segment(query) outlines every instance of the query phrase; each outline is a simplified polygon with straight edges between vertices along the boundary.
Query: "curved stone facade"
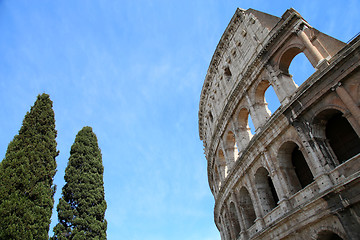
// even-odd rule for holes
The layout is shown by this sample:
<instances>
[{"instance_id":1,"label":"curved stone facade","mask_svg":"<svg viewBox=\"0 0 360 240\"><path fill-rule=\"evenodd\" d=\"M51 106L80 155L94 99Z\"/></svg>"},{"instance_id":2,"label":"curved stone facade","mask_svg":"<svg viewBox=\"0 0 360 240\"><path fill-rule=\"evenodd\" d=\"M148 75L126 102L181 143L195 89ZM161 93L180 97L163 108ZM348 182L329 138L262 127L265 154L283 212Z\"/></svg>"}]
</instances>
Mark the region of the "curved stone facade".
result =
<instances>
[{"instance_id":1,"label":"curved stone facade","mask_svg":"<svg viewBox=\"0 0 360 240\"><path fill-rule=\"evenodd\" d=\"M208 177L210 188L215 198L214 219L223 240L244 239L360 239L360 106L360 36L346 44L314 29L295 9L288 9L281 18L251 9L243 10L238 8L219 42L210 64L202 90L199 108L199 130L200 138L203 142L208 165ZM316 71L306 81L299 86L295 84L289 71L291 60L300 53L304 54ZM273 114L268 110L265 93L269 86L273 88L281 105ZM248 122L250 116L256 132L251 134Z\"/></svg>"}]
</instances>

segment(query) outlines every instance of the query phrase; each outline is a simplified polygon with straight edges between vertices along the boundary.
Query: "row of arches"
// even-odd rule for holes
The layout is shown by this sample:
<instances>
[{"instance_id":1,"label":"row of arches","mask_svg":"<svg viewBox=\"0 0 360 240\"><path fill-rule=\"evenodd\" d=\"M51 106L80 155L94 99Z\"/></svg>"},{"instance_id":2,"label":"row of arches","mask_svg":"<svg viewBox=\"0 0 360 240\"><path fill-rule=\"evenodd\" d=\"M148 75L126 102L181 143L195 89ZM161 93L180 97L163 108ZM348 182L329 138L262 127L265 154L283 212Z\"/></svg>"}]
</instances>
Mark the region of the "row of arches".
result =
<instances>
[{"instance_id":1,"label":"row of arches","mask_svg":"<svg viewBox=\"0 0 360 240\"><path fill-rule=\"evenodd\" d=\"M275 163L275 169L268 170L268 166L262 166L257 169L253 175L248 173L248 180L244 180L245 177L239 180L247 182L240 187L236 187L232 197L230 199L220 215L218 220L219 224L228 222L227 229L229 237L224 239L234 239L233 234L237 238L241 231L246 230L252 226L257 218L262 218L278 206L279 202L284 198L289 198L294 194L311 184L314 180L314 164L309 156L304 149L300 142L286 141L279 147ZM331 151L335 154L336 164L341 164L360 153L360 139L350 124L340 111L331 109L322 112L315 119L315 121L320 121L322 127L318 127L322 133L317 135L325 135L327 143L331 146ZM323 233L318 239L330 239L337 240L338 235L327 234ZM254 188L254 192L249 190ZM270 173L272 171L277 173Z\"/></svg>"},{"instance_id":2,"label":"row of arches","mask_svg":"<svg viewBox=\"0 0 360 240\"><path fill-rule=\"evenodd\" d=\"M286 104L293 95L296 90L304 81L308 77L313 73L320 63L326 62L325 57L330 53L323 49L317 49L309 39L310 35L314 34L314 29L308 27L306 23L300 20L293 33L289 35L285 45L274 53L272 57L259 74L259 75L239 104L238 110L236 111L232 120L234 126L230 126L231 130L226 130L225 137L225 155L228 155L226 160L229 168L233 161L233 156L238 156L241 151L246 147L255 133L258 132L270 117L272 113L269 109L268 102L271 103L273 112L281 105ZM234 68L239 67L235 64L230 64L223 67L225 77L230 77L238 74L232 74L232 71L239 72ZM295 83L295 82L290 72L303 77ZM213 122L213 115L209 109L208 119L210 120L209 127ZM266 101L267 95L272 95L270 101ZM233 84L233 81L227 81L227 84ZM226 153L233 149L234 153ZM224 89L231 88L224 86ZM295 65L297 67L290 67ZM220 98L216 97L219 101Z\"/></svg>"},{"instance_id":3,"label":"row of arches","mask_svg":"<svg viewBox=\"0 0 360 240\"><path fill-rule=\"evenodd\" d=\"M312 125L311 125L313 133L329 150L329 154L333 160L331 164L334 168L352 157L360 153L360 138L347 119L341 111L334 109L327 109L316 116ZM243 145L244 137L240 138L235 135L232 131L228 131L228 132L223 145L219 147L216 155L214 167L214 174L213 178L216 186L216 191L220 188L221 182L225 180L231 168L239 156L238 145ZM296 174L303 176L298 183L292 183L293 186L306 186L314 174L310 175L311 171L303 155L300 150L300 147L294 143L287 143L279 148L277 159L281 162L281 159L297 159L293 161L292 166L288 165L289 162L282 163L285 169L292 167L298 171ZM248 134L245 140L249 141L252 135ZM241 110L238 115L244 114ZM302 188L296 187L298 190ZM240 126L242 126L240 121ZM236 132L241 133L241 131Z\"/></svg>"},{"instance_id":4,"label":"row of arches","mask_svg":"<svg viewBox=\"0 0 360 240\"><path fill-rule=\"evenodd\" d=\"M244 56L240 61L231 61L229 56L219 64L224 64L223 72L217 69L215 78L219 78L218 84L224 84L218 89L224 93L218 98L207 98L214 100L207 109L211 121L205 135L204 145L209 156L209 181L216 200L215 211L216 221L222 235L222 239L229 240L238 239L239 234L246 232L242 239L248 239L247 232L261 229L266 225L271 226L273 217L283 217L285 212L294 210L300 201L307 202L303 196L314 196L327 185L332 186L337 180L328 177L338 165L341 170L349 165L342 164L360 153L360 114L354 114L359 108L359 102L346 103L348 96L342 96L337 92L332 94L328 88L321 89L321 98L313 97L318 101L305 106L307 96L297 94L298 102L291 102L293 95L304 91L296 91L303 81L295 82L293 76L294 70L304 71L303 62L312 64L309 76L316 70L326 68L333 57L345 44L336 42L327 36L310 27L304 20L299 18L296 22L287 21L288 27L280 28L289 31L275 36L273 44L264 45L262 55L258 55L258 62ZM257 136L264 146L255 142L248 148L254 134L259 133L279 106L284 114L277 119L271 119L271 123L280 122L286 117L292 126L281 128L267 129L267 133ZM344 239L336 231L324 230L311 236L311 239L322 240L335 240ZM331 78L325 79L316 74L301 88L316 96L312 83L319 80L330 83ZM300 58L303 64L295 63L296 68L291 69L292 62ZM261 147L261 153L251 152L257 146ZM245 160L236 164L236 171L230 171L239 159ZM239 64L242 60L249 61L249 65ZM282 205L280 211L273 211L278 205ZM267 137L266 134L279 134L273 137ZM231 119L224 118L231 112ZM270 107L269 103L275 103L275 107ZM237 99L233 103L227 104L233 99ZM220 139L213 139L214 135L218 138L221 133ZM348 105L358 109L351 110ZM288 103L295 107L291 110ZM330 108L325 110L324 104ZM317 111L319 106L323 112ZM286 137L278 136L286 133ZM216 112L225 110L230 112ZM284 14L282 18L289 16ZM225 181L226 186L222 187Z\"/></svg>"},{"instance_id":5,"label":"row of arches","mask_svg":"<svg viewBox=\"0 0 360 240\"><path fill-rule=\"evenodd\" d=\"M278 181L276 186L275 186L273 177L269 172L265 166L260 166L256 171L252 179L249 180L247 186L243 185L234 191L232 199L227 207L229 211L229 221L233 227L232 232L237 236L239 235L242 229L245 230L251 227L255 222L256 218L262 218L276 207L278 206L280 199L284 197L279 194L285 190L279 189L280 185ZM287 142L280 150L280 167L287 182L285 184L290 187L287 191L291 194L295 193L313 182L313 176L308 166L304 157L297 144L293 142ZM254 189L256 190L252 193L247 189ZM254 183L254 188L250 186ZM219 223L221 223L221 219L219 219Z\"/></svg>"},{"instance_id":6,"label":"row of arches","mask_svg":"<svg viewBox=\"0 0 360 240\"><path fill-rule=\"evenodd\" d=\"M269 110L266 95L268 92L272 102L276 103L271 105L274 112L280 105L280 100L284 100L284 96L281 96L281 93L276 93L270 82L266 79L262 79L257 85L253 93L244 100L242 104L240 102L238 109L234 115L235 116L232 121L227 130L223 140L223 149L225 150L220 149L217 154L218 161L220 164L215 167L220 176L217 176L217 179L224 179L226 176L228 171L241 153L249 143L255 133L270 117L273 112ZM293 89L291 90L277 90L277 92L291 92L298 87L292 79L290 74L290 81L288 81L282 86L277 86L280 88ZM299 52L302 55L300 59L303 63L306 58L303 53ZM271 78L270 70L268 70L267 76Z\"/></svg>"}]
</instances>

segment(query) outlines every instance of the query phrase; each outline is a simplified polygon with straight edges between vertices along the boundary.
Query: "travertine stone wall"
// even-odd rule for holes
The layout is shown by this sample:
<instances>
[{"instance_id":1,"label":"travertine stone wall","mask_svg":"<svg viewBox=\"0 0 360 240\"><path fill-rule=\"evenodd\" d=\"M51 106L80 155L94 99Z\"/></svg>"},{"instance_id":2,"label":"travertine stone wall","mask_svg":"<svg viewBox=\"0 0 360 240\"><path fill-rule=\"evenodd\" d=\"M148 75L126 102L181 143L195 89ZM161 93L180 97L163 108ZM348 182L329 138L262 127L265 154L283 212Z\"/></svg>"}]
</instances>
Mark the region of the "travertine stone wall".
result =
<instances>
[{"instance_id":1,"label":"travertine stone wall","mask_svg":"<svg viewBox=\"0 0 360 240\"><path fill-rule=\"evenodd\" d=\"M360 158L360 67L360 37L355 38L347 45L313 28L293 9L287 10L281 18L251 9L246 10L238 9L226 29L215 51L206 76L201 94L199 109L199 135L204 144L204 149L208 164L208 177L211 190L215 198L214 219L223 240L242 239L360 239L360 196L359 192ZM304 53L316 72L300 86L295 84L289 71L291 60L300 53ZM265 93L269 86L273 87L281 105L274 114L268 110ZM255 127L255 135L251 133L248 123L249 115Z\"/></svg>"}]
</instances>

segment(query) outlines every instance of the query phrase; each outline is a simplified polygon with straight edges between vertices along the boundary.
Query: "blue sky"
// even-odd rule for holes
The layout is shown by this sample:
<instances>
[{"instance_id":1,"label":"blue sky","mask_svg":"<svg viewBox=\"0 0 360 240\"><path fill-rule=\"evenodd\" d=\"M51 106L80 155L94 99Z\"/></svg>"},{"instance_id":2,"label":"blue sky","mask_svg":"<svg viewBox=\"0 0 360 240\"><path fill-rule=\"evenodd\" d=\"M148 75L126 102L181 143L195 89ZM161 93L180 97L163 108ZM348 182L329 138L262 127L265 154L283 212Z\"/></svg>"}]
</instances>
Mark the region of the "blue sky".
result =
<instances>
[{"instance_id":1,"label":"blue sky","mask_svg":"<svg viewBox=\"0 0 360 240\"><path fill-rule=\"evenodd\" d=\"M103 156L105 189L105 195L108 205L106 216L108 223L108 239L153 240L219 240L220 236L213 222L214 199L208 187L205 156L198 135L198 107L201 89L212 55L221 36L237 7L252 8L278 16L282 15L287 8L294 7L314 27L327 34L346 42L360 31L360 3L356 0L332 1L234 1L194 0L172 1L167 0L109 1L72 0L64 1L42 0L24 1L0 0L0 118L0 157L4 157L8 144L21 127L22 120L39 93L47 92L53 101L58 133L57 141L60 154L57 159L58 169L55 179L58 189L55 196L56 206L64 183L63 177L71 146L78 131L84 126L91 126L97 135ZM54 210L50 234L58 219ZM293 73L301 78L302 70L294 66Z\"/></svg>"}]
</instances>

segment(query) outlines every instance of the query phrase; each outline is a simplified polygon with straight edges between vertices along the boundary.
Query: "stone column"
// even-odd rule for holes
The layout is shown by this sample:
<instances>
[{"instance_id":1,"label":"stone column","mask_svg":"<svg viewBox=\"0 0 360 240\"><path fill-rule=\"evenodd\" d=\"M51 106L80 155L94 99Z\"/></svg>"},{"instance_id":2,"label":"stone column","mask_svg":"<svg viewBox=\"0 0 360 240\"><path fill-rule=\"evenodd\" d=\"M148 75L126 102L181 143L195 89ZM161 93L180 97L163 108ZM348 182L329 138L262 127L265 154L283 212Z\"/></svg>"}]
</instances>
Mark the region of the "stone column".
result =
<instances>
[{"instance_id":1,"label":"stone column","mask_svg":"<svg viewBox=\"0 0 360 240\"><path fill-rule=\"evenodd\" d=\"M262 149L262 154L270 172L270 176L272 180L277 193L279 194L279 204L281 208L284 212L286 212L290 210L291 206L288 201L288 197L290 194L290 190L288 186L285 181L280 180L285 178L282 172L276 169L275 165L271 159L270 155L267 151L266 149Z\"/></svg>"},{"instance_id":2,"label":"stone column","mask_svg":"<svg viewBox=\"0 0 360 240\"><path fill-rule=\"evenodd\" d=\"M237 145L238 149L239 157L241 154L241 153L247 145L248 144L244 144L244 142L242 140L243 135L238 123L236 119L232 119L230 123L232 127L235 138L235 141Z\"/></svg>"},{"instance_id":3,"label":"stone column","mask_svg":"<svg viewBox=\"0 0 360 240\"><path fill-rule=\"evenodd\" d=\"M228 233L229 228L228 228L226 219L225 218L221 213L220 216L220 217L222 225L221 227L224 239L225 240L231 240L231 237L229 231Z\"/></svg>"},{"instance_id":4,"label":"stone column","mask_svg":"<svg viewBox=\"0 0 360 240\"><path fill-rule=\"evenodd\" d=\"M358 136L360 136L360 110L356 103L351 96L344 87L342 87L340 82L333 87L332 88L333 92L335 90L337 94L342 101L350 112L355 121L351 121L350 118L348 119Z\"/></svg>"},{"instance_id":5,"label":"stone column","mask_svg":"<svg viewBox=\"0 0 360 240\"><path fill-rule=\"evenodd\" d=\"M241 208L241 207L238 206L239 201L240 202L237 196L238 195L233 192L232 191L231 197L232 199L235 204L236 212L237 210L237 215L241 229L240 235L242 240L247 238L247 231L246 226L244 220L244 214Z\"/></svg>"},{"instance_id":6,"label":"stone column","mask_svg":"<svg viewBox=\"0 0 360 240\"><path fill-rule=\"evenodd\" d=\"M225 217L224 215L226 222L227 228L229 231L229 233L231 240L236 239L235 233L233 228L233 224L232 223L230 218L229 220L229 214L230 212L228 208L226 203L224 203Z\"/></svg>"},{"instance_id":7,"label":"stone column","mask_svg":"<svg viewBox=\"0 0 360 240\"><path fill-rule=\"evenodd\" d=\"M227 166L225 171L225 176L227 176L230 171L231 170L233 166L234 160L233 154L231 154L228 148L224 142L224 140L221 140L220 144L222 149L223 149L223 152L226 163L226 167Z\"/></svg>"},{"instance_id":8,"label":"stone column","mask_svg":"<svg viewBox=\"0 0 360 240\"><path fill-rule=\"evenodd\" d=\"M309 124L305 121L293 121L292 123L295 127L307 154L308 152L309 158L305 160L307 160L307 162L311 161L311 164L309 166L313 171L314 179L318 184L320 191L326 191L329 187L334 186L324 167L325 163L321 158L321 151L315 140L309 128L305 126ZM314 144L310 144L310 142L313 143Z\"/></svg>"},{"instance_id":9,"label":"stone column","mask_svg":"<svg viewBox=\"0 0 360 240\"><path fill-rule=\"evenodd\" d=\"M269 76L269 81L273 88L282 106L289 102L290 99L292 94L293 94L297 87L292 78L288 76L286 76L281 72L279 71L275 72L273 68L274 67L267 63L266 68L267 69Z\"/></svg>"},{"instance_id":10,"label":"stone column","mask_svg":"<svg viewBox=\"0 0 360 240\"><path fill-rule=\"evenodd\" d=\"M309 52L314 59L316 63L314 67L318 69L323 61L327 61L326 60L321 54L316 47L312 44L310 40L306 34L303 30L303 28L306 26L299 26L299 28L295 30L295 31L300 39L303 43L305 47Z\"/></svg>"},{"instance_id":11,"label":"stone column","mask_svg":"<svg viewBox=\"0 0 360 240\"><path fill-rule=\"evenodd\" d=\"M261 126L264 121L262 119L266 118L266 116L262 116L254 107L254 103L253 103L248 95L245 96L248 103L250 112L249 113L253 123L255 130L255 132L259 132Z\"/></svg>"},{"instance_id":12,"label":"stone column","mask_svg":"<svg viewBox=\"0 0 360 240\"><path fill-rule=\"evenodd\" d=\"M249 174L245 174L245 179L247 180L250 197L252 196L252 202L256 216L255 222L257 226L257 229L263 229L265 225L263 218L263 210L260 206L261 204L255 189L254 188L255 184L248 175Z\"/></svg>"}]
</instances>

